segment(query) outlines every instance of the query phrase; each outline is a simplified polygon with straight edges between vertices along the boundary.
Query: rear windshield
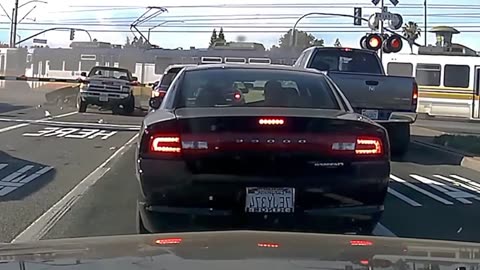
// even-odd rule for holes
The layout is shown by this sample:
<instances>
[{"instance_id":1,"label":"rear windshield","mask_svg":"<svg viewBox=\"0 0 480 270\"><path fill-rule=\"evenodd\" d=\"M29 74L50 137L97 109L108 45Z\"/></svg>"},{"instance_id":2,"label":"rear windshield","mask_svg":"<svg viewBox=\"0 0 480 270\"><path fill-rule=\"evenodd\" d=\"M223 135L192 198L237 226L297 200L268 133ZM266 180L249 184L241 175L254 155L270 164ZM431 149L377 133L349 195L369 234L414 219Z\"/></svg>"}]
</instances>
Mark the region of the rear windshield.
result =
<instances>
[{"instance_id":1,"label":"rear windshield","mask_svg":"<svg viewBox=\"0 0 480 270\"><path fill-rule=\"evenodd\" d=\"M111 68L105 67L93 67L88 75L88 77L105 78L111 78L130 81L132 78L128 70Z\"/></svg>"},{"instance_id":2,"label":"rear windshield","mask_svg":"<svg viewBox=\"0 0 480 270\"><path fill-rule=\"evenodd\" d=\"M175 78L178 73L180 72L181 68L172 68L165 74L162 77L160 85L163 87L168 87L172 82Z\"/></svg>"},{"instance_id":3,"label":"rear windshield","mask_svg":"<svg viewBox=\"0 0 480 270\"><path fill-rule=\"evenodd\" d=\"M357 50L347 51L335 49L320 49L315 54L313 60L310 64L309 67L324 71L339 71L361 73L382 74L381 66L380 63L374 54Z\"/></svg>"},{"instance_id":4,"label":"rear windshield","mask_svg":"<svg viewBox=\"0 0 480 270\"><path fill-rule=\"evenodd\" d=\"M224 106L269 107L312 108L323 109L339 109L339 105L331 89L323 75L296 71L253 69L207 69L205 70L195 70L186 72L180 91L180 99L176 107L220 107Z\"/></svg>"}]
</instances>

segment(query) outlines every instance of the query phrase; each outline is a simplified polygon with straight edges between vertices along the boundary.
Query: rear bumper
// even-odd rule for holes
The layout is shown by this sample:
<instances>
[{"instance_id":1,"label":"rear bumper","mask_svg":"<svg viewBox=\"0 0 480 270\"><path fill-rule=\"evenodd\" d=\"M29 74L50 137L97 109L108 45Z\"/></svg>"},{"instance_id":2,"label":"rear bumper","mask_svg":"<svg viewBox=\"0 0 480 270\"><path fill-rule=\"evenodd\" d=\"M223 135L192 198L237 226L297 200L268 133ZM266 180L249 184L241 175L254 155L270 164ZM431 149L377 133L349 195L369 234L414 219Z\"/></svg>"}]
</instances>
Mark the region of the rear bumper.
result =
<instances>
[{"instance_id":1,"label":"rear bumper","mask_svg":"<svg viewBox=\"0 0 480 270\"><path fill-rule=\"evenodd\" d=\"M390 166L388 161L372 162L364 162L353 167L353 176L329 174L305 177L270 177L222 175L192 174L183 161L171 161L139 159L137 163L137 177L139 181L141 192L139 200L139 208L146 227L151 221L149 231L158 231L153 223L156 215L171 215L202 219L208 217L207 223L212 225L212 219L219 221L214 224L226 224L227 227L252 228L252 226L270 225L274 224L290 226L316 225L341 226L346 223L351 224L357 222L377 222L381 215L389 181ZM291 187L295 189L295 205L294 213L269 214L261 213L245 213L246 187Z\"/></svg>"},{"instance_id":2,"label":"rear bumper","mask_svg":"<svg viewBox=\"0 0 480 270\"><path fill-rule=\"evenodd\" d=\"M376 122L381 123L413 123L416 121L417 117L417 113L415 112L392 112L388 120L376 120Z\"/></svg>"}]
</instances>

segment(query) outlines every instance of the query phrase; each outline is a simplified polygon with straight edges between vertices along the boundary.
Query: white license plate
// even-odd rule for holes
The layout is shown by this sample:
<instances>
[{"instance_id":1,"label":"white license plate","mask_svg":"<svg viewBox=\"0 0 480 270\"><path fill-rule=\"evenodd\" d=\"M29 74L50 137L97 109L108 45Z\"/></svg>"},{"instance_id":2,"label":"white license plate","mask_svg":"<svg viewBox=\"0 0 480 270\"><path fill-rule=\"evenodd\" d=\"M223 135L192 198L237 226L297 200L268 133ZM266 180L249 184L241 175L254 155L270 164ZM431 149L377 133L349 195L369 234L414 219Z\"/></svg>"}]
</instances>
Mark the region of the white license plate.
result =
<instances>
[{"instance_id":1,"label":"white license plate","mask_svg":"<svg viewBox=\"0 0 480 270\"><path fill-rule=\"evenodd\" d=\"M100 95L99 100L102 101L108 101L108 95Z\"/></svg>"},{"instance_id":2,"label":"white license plate","mask_svg":"<svg viewBox=\"0 0 480 270\"><path fill-rule=\"evenodd\" d=\"M362 115L363 115L373 120L377 120L378 118L378 110L362 110Z\"/></svg>"},{"instance_id":3,"label":"white license plate","mask_svg":"<svg viewBox=\"0 0 480 270\"><path fill-rule=\"evenodd\" d=\"M246 187L246 197L245 212L250 213L294 213L295 188L270 188Z\"/></svg>"}]
</instances>

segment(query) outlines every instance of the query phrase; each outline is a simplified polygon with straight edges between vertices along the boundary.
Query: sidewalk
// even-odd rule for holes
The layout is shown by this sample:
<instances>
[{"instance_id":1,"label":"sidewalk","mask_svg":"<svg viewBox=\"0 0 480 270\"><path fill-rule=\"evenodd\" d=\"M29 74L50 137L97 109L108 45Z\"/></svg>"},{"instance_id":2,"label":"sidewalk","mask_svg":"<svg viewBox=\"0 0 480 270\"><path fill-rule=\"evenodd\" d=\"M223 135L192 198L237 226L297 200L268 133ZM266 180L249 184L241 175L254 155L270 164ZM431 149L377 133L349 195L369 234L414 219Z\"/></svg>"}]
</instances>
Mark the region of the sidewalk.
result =
<instances>
[{"instance_id":1,"label":"sidewalk","mask_svg":"<svg viewBox=\"0 0 480 270\"><path fill-rule=\"evenodd\" d=\"M435 142L435 137L443 135L455 135L457 134L447 133L443 132L426 128L416 126L412 126L411 129L412 142L422 146L453 155L462 157L461 166L464 167L475 170L480 171L480 155L470 153L460 149L447 146L439 144ZM480 135L479 138L480 141Z\"/></svg>"}]
</instances>

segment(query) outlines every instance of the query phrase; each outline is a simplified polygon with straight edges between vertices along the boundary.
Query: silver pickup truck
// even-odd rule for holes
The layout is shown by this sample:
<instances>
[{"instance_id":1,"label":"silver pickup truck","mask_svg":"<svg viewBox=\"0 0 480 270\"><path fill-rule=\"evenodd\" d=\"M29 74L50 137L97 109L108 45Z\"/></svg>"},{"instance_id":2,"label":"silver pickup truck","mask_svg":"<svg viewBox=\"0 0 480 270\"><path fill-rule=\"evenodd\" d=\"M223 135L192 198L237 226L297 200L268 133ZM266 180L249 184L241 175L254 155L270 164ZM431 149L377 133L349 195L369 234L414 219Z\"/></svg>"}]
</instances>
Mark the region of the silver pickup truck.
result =
<instances>
[{"instance_id":1,"label":"silver pickup truck","mask_svg":"<svg viewBox=\"0 0 480 270\"><path fill-rule=\"evenodd\" d=\"M361 49L318 47L312 47L303 51L294 66L325 71L328 75L337 85L350 102L355 111L383 125L389 133L392 155L401 156L407 152L410 139L410 124L415 123L418 97L418 86L413 77L390 76L386 75L380 60L375 52Z\"/></svg>"}]
</instances>

